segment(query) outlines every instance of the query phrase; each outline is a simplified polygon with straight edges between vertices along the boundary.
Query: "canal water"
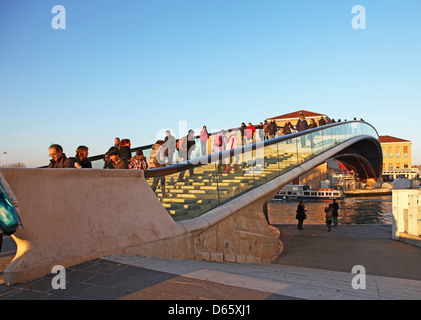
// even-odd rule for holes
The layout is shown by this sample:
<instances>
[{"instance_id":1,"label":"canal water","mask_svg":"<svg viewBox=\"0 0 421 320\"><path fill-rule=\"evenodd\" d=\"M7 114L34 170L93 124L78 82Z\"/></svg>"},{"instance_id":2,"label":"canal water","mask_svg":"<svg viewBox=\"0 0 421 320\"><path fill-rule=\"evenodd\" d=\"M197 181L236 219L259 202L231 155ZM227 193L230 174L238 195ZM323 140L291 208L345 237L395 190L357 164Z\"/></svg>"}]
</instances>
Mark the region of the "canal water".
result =
<instances>
[{"instance_id":1,"label":"canal water","mask_svg":"<svg viewBox=\"0 0 421 320\"><path fill-rule=\"evenodd\" d=\"M338 220L339 224L392 224L392 196L380 196L378 197L347 197L341 201L337 201L340 207ZM296 224L297 220L295 219L296 211L299 201L272 201L268 203L268 212L271 225L284 224ZM307 219L304 224L325 224L324 209L331 202L319 201L304 201L307 212Z\"/></svg>"}]
</instances>

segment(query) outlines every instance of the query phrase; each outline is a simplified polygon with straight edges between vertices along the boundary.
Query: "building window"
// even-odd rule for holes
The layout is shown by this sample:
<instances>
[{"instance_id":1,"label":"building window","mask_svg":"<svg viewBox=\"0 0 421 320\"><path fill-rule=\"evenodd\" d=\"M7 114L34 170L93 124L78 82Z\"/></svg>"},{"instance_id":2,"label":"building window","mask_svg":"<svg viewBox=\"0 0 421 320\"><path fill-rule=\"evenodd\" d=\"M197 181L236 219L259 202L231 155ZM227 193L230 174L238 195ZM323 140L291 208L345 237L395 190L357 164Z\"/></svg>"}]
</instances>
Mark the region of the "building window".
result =
<instances>
[{"instance_id":1,"label":"building window","mask_svg":"<svg viewBox=\"0 0 421 320\"><path fill-rule=\"evenodd\" d=\"M396 149L396 158L400 158L401 156L401 150L400 146L397 146Z\"/></svg>"},{"instance_id":2,"label":"building window","mask_svg":"<svg viewBox=\"0 0 421 320\"><path fill-rule=\"evenodd\" d=\"M400 169L400 163L396 163L396 169Z\"/></svg>"},{"instance_id":3,"label":"building window","mask_svg":"<svg viewBox=\"0 0 421 320\"><path fill-rule=\"evenodd\" d=\"M404 158L408 158L408 150L409 152L408 148L409 150L408 146L404 146L403 149L403 156Z\"/></svg>"},{"instance_id":4,"label":"building window","mask_svg":"<svg viewBox=\"0 0 421 320\"><path fill-rule=\"evenodd\" d=\"M405 163L404 166L405 169L408 169L409 167L407 163Z\"/></svg>"},{"instance_id":5,"label":"building window","mask_svg":"<svg viewBox=\"0 0 421 320\"><path fill-rule=\"evenodd\" d=\"M393 170L393 165L391 162L389 165L389 170Z\"/></svg>"},{"instance_id":6,"label":"building window","mask_svg":"<svg viewBox=\"0 0 421 320\"><path fill-rule=\"evenodd\" d=\"M386 153L385 148L382 148L383 158L386 158Z\"/></svg>"},{"instance_id":7,"label":"building window","mask_svg":"<svg viewBox=\"0 0 421 320\"><path fill-rule=\"evenodd\" d=\"M393 148L392 147L388 147L388 156L389 158L393 158Z\"/></svg>"}]
</instances>

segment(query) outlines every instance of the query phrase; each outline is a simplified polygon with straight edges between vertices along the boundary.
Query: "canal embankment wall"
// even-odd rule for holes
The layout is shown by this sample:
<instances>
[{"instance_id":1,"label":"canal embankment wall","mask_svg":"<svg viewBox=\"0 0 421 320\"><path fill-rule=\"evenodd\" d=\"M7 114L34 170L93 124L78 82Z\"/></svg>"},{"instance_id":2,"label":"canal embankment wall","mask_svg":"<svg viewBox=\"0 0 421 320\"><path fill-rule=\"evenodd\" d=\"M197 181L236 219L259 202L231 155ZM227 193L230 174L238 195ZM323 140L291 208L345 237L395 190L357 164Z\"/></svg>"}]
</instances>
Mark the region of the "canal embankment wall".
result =
<instances>
[{"instance_id":1,"label":"canal embankment wall","mask_svg":"<svg viewBox=\"0 0 421 320\"><path fill-rule=\"evenodd\" d=\"M403 242L420 247L421 247L421 190L411 189L402 189L400 190L393 190L392 197L393 209L392 239Z\"/></svg>"}]
</instances>

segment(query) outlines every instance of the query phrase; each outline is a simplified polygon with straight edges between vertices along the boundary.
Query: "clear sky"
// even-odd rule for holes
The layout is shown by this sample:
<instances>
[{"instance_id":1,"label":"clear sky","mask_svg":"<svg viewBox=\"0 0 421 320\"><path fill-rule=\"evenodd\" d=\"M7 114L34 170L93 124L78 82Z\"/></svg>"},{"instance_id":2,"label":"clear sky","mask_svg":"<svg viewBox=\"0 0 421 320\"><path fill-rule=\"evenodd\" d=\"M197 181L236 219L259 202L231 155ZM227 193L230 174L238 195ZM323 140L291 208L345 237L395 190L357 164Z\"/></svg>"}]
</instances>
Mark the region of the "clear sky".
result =
<instances>
[{"instance_id":1,"label":"clear sky","mask_svg":"<svg viewBox=\"0 0 421 320\"><path fill-rule=\"evenodd\" d=\"M51 143L61 144L67 156L73 156L78 145L87 145L92 156L106 152L116 136L131 139L133 147L153 143L168 127L179 137L186 128L200 129L205 124L209 130L235 127L244 122L257 123L267 118L303 109L326 114L335 119L363 118L376 127L380 135L390 135L413 141L413 164L421 164L421 0L390 1L380 0L329 0L319 1L297 0L116 0L0 0L0 153L7 152L6 163L23 162L29 167L49 164L48 148ZM366 29L355 30L352 26L354 5L362 5L366 10ZM65 6L66 29L53 29L52 22L59 12L51 13L55 5Z\"/></svg>"}]
</instances>

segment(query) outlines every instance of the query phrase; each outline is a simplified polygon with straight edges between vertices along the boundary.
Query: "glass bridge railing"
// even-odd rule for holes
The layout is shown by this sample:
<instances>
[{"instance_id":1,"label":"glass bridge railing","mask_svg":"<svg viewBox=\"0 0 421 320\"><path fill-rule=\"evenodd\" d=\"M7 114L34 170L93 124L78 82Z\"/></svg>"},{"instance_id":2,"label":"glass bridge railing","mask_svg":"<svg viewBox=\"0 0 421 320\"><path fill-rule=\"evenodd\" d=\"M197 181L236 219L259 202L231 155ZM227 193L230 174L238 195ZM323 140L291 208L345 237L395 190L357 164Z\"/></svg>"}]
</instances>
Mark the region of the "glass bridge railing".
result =
<instances>
[{"instance_id":1,"label":"glass bridge railing","mask_svg":"<svg viewBox=\"0 0 421 320\"><path fill-rule=\"evenodd\" d=\"M197 217L279 176L341 143L357 136L370 136L378 139L377 131L368 123L361 121L348 121L324 126L263 141L257 130L255 135L257 140L249 144L243 140L240 131L236 129L226 130L225 135L226 139L233 134L237 141L237 148L218 153L212 153L216 134L212 134L206 144L206 155L202 154L200 137L195 137L195 149L190 152L189 160L181 163L176 150L173 165L145 171L145 177L164 207L175 220L182 220ZM90 158L94 168L101 169L104 163L102 155ZM131 149L133 153L138 150L142 150L144 155L148 160L152 150L152 145Z\"/></svg>"},{"instance_id":2,"label":"glass bridge railing","mask_svg":"<svg viewBox=\"0 0 421 320\"><path fill-rule=\"evenodd\" d=\"M190 219L201 215L283 174L297 166L315 157L339 144L357 136L370 136L378 139L377 131L368 123L357 121L350 121L325 126L264 141L260 141L247 145L241 145L241 135L239 130L232 130L225 133L226 138L232 135L236 136L239 147L219 153L212 153L203 157L199 152L200 148L200 141L196 143L196 148L192 151L190 160L169 166L145 171L145 177L164 207L175 220ZM210 153L214 146L214 136L208 140L207 149Z\"/></svg>"}]
</instances>

